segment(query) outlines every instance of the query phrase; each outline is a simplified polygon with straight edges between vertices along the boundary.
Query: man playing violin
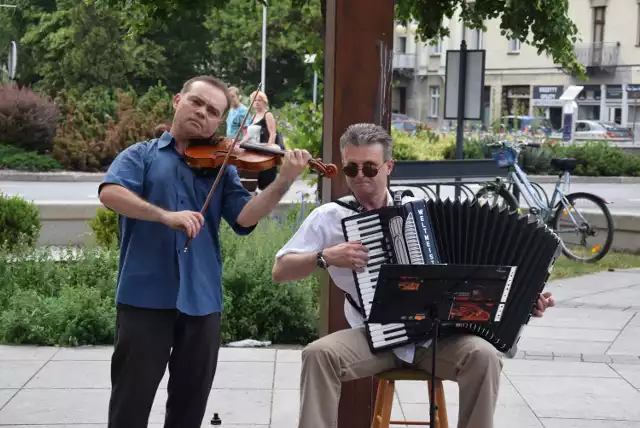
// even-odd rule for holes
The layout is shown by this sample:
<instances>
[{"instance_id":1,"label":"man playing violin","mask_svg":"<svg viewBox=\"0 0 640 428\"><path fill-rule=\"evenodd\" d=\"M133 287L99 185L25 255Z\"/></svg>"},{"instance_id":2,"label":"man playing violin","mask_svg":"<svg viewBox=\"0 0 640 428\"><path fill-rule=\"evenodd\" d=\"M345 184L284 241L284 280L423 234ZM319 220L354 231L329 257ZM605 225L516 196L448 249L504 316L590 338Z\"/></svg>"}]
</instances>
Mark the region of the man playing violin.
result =
<instances>
[{"instance_id":1,"label":"man playing violin","mask_svg":"<svg viewBox=\"0 0 640 428\"><path fill-rule=\"evenodd\" d=\"M134 144L119 154L112 164L99 188L100 202L119 214L120 254L117 287L117 310L115 347L111 363L112 390L109 406L108 427L113 428L147 428L150 411L160 382L168 365L169 374L164 428L195 428L201 426L217 365L222 305L221 258L219 235L220 222L223 218L238 235L248 235L259 221L273 210L312 157L307 151L295 150L286 153L278 178L260 194L252 198L242 185L236 167L227 165L204 216L200 212L216 177L203 178L197 175L185 163L183 155L191 140L212 137L230 106L227 87L213 77L200 76L187 81L173 100L174 116L170 132L165 132L158 138ZM189 237L191 241L188 251L183 250Z\"/></svg>"},{"instance_id":2,"label":"man playing violin","mask_svg":"<svg viewBox=\"0 0 640 428\"><path fill-rule=\"evenodd\" d=\"M368 249L359 242L345 242L341 224L342 219L355 214L354 210L335 203L329 203L313 210L287 244L277 253L272 275L275 282L293 281L309 276L318 268L326 269L335 283L346 295L344 311L351 328L326 335L307 346L302 353L299 428L332 428L337 426L341 382L373 376L389 369L408 367L429 372L432 360L432 349L428 345L415 347L408 345L376 354L371 353L366 337L363 318L357 304L358 296L352 271L362 271L369 261ZM436 377L457 381L459 388L459 428L492 428L502 366L501 354L488 342L476 335L458 335L438 341ZM340 144L346 182L356 201L365 212L393 204L393 199L388 190L387 179L393 168L391 136L381 127L373 124L356 124L349 127L341 137ZM539 297L533 316L541 316L547 307L555 304L549 292ZM405 198L402 202L407 202L412 198Z\"/></svg>"}]
</instances>

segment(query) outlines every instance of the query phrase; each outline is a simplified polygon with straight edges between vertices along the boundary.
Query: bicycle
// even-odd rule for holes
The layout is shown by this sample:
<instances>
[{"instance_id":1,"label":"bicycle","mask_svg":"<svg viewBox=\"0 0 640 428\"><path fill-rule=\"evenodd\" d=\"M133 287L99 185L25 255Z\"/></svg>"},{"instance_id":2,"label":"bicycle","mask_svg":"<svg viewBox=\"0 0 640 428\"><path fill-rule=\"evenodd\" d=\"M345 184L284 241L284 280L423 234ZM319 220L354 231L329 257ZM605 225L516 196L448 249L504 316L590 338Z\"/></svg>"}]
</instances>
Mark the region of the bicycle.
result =
<instances>
[{"instance_id":1,"label":"bicycle","mask_svg":"<svg viewBox=\"0 0 640 428\"><path fill-rule=\"evenodd\" d=\"M493 158L501 168L508 168L507 180L497 177L495 181L485 184L474 196L482 203L490 194L502 199L507 209L515 210L523 214L527 212L526 208L522 208L509 188L511 184L517 188L528 206L528 212L552 229L561 238L562 252L566 257L574 261L595 262L603 258L609 251L613 242L614 222L606 202L600 197L587 192L565 193L569 188L571 174L580 163L574 158L551 158L551 166L560 171L553 194L550 200L542 187L536 183L530 182L526 174L518 164L518 156L522 147L541 147L540 143L500 141L496 143L487 144L491 148L500 149L493 152ZM599 236L599 230L593 223L593 219L604 220L608 233L603 244L587 248L586 238ZM586 255L577 254L570 249L562 235L574 232L581 237L580 242L587 250ZM590 221L575 207L578 200L584 200L594 203L598 209L594 212L583 212L588 216L600 214ZM560 228L559 223L567 218L574 225L573 229Z\"/></svg>"}]
</instances>

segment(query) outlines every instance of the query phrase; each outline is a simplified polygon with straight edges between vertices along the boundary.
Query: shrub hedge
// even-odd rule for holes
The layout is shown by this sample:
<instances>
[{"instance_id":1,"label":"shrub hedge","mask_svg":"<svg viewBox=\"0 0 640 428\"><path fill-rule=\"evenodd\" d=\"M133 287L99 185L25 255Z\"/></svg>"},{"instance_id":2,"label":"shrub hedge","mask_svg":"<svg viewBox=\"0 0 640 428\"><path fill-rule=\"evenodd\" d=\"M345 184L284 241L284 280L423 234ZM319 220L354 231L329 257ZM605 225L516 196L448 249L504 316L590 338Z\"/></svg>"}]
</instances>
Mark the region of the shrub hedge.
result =
<instances>
[{"instance_id":1,"label":"shrub hedge","mask_svg":"<svg viewBox=\"0 0 640 428\"><path fill-rule=\"evenodd\" d=\"M117 216L112 212L102 208L90 225L100 245L94 248L63 251L58 262L47 250L18 246L0 251L0 341L7 343L25 343L70 346L89 344L109 344L113 342L115 314L115 290L118 260ZM263 220L251 235L244 237L236 236L225 222L221 225L220 240L222 244L224 303L222 339L224 343L248 338L290 344L305 344L317 337L319 283L316 277L277 286L270 277L275 253L290 237L315 205L299 204L283 215Z\"/></svg>"},{"instance_id":2,"label":"shrub hedge","mask_svg":"<svg viewBox=\"0 0 640 428\"><path fill-rule=\"evenodd\" d=\"M550 161L553 157L574 157L581 163L572 174L584 176L640 176L640 156L628 153L603 141L595 141L582 144L567 145L553 142L546 143L540 148L525 148L520 152L519 159L520 165L527 173L544 175L556 173L551 166ZM394 131L394 142L393 155L395 160L432 160L455 159L456 155L456 148L455 135L440 135L430 131L421 131L415 136L409 136L405 133ZM488 136L484 137L465 137L463 147L464 159L491 159L492 149L486 145L498 141L498 136Z\"/></svg>"},{"instance_id":3,"label":"shrub hedge","mask_svg":"<svg viewBox=\"0 0 640 428\"><path fill-rule=\"evenodd\" d=\"M53 101L29 89L7 84L0 87L0 142L20 151L9 154L0 152L0 168L32 170L49 170L61 168L80 171L105 171L118 153L133 143L151 138L156 124L170 122L172 111L172 96L163 85L156 85L141 95L128 90L113 88L95 87L83 94L61 90ZM523 149L520 159L522 167L529 173L542 174L551 173L550 158L556 156L570 156L578 158L582 163L575 171L575 175L606 176L640 176L640 156L631 155L604 142L593 142L582 145L547 144L543 149ZM285 144L290 148L308 149L315 157L322 156L322 107L308 102L299 104L291 103L273 110L278 120L278 130L285 138ZM427 129L421 129L414 135L393 129L394 142L393 155L396 160L439 160L455 158L455 134L439 134ZM495 140L500 136L466 135L464 147L465 159L491 158L485 143Z\"/></svg>"},{"instance_id":4,"label":"shrub hedge","mask_svg":"<svg viewBox=\"0 0 640 428\"><path fill-rule=\"evenodd\" d=\"M19 247L31 247L36 244L39 237L41 225L39 211L32 202L28 202L17 196L9 196L0 192L0 246L10 250Z\"/></svg>"},{"instance_id":5,"label":"shrub hedge","mask_svg":"<svg viewBox=\"0 0 640 428\"><path fill-rule=\"evenodd\" d=\"M0 169L8 169L30 171L45 171L58 170L62 168L58 161L49 155L26 151L10 145L0 143Z\"/></svg>"},{"instance_id":6,"label":"shrub hedge","mask_svg":"<svg viewBox=\"0 0 640 428\"><path fill-rule=\"evenodd\" d=\"M27 88L18 86L12 83L8 83L0 86L0 141L18 148L39 153L46 153L51 149L59 116L59 110L52 100Z\"/></svg>"}]
</instances>

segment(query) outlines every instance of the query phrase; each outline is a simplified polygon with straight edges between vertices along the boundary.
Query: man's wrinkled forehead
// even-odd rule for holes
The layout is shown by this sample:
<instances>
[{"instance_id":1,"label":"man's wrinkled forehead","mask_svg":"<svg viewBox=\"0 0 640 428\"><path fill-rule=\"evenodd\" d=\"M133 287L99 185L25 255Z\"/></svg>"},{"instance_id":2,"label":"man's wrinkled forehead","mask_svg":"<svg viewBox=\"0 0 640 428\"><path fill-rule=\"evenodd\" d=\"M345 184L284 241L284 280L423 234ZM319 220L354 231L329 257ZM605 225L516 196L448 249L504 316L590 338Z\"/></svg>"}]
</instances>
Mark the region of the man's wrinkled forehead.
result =
<instances>
[{"instance_id":1,"label":"man's wrinkled forehead","mask_svg":"<svg viewBox=\"0 0 640 428\"><path fill-rule=\"evenodd\" d=\"M357 144L346 144L342 152L342 158L345 163L350 161L359 162L365 162L367 161L375 163L381 163L384 159L384 150L382 144L377 142L364 142Z\"/></svg>"}]
</instances>

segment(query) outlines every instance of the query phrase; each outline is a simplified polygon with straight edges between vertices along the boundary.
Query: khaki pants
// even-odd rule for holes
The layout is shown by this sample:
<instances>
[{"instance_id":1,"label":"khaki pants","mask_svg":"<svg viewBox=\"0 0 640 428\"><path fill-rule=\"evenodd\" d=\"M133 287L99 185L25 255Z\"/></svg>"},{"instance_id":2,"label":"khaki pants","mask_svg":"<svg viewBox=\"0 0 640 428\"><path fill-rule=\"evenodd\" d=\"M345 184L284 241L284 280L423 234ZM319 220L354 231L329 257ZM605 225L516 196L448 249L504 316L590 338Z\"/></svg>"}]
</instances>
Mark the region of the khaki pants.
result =
<instances>
[{"instance_id":1,"label":"khaki pants","mask_svg":"<svg viewBox=\"0 0 640 428\"><path fill-rule=\"evenodd\" d=\"M337 428L338 410L342 382L373 376L384 371L397 368L413 368L430 372L432 348L417 348L413 364L409 364L399 359L390 351L375 355L370 352L364 327L361 328L342 330L323 337L307 346L302 353L302 361L299 428ZM471 335L459 335L438 340L436 367L436 376L444 380L457 381L459 388L459 428L493 428L493 417L497 401L502 361L501 354L483 338Z\"/></svg>"}]
</instances>

